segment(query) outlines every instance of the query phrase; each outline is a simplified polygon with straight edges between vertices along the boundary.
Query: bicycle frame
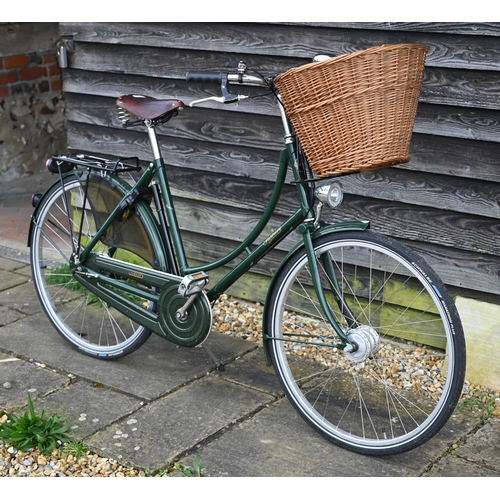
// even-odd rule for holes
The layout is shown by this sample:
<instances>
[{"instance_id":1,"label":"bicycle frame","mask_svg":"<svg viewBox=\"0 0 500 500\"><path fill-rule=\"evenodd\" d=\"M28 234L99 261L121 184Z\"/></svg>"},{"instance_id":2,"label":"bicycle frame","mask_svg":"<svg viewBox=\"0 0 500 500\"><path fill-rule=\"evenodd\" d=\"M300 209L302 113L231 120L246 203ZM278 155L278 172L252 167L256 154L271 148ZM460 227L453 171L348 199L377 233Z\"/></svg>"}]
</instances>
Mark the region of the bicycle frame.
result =
<instances>
[{"instance_id":1,"label":"bicycle frame","mask_svg":"<svg viewBox=\"0 0 500 500\"><path fill-rule=\"evenodd\" d=\"M216 261L203 265L192 267L188 265L184 247L165 170L165 166L162 158L156 159L147 169L133 188L139 189L148 185L155 176L160 187L162 203L165 208L170 238L173 244L176 263L170 262L171 267L177 267L181 276L201 272L207 272L218 268L228 263L246 252L247 256L221 280L206 293L210 301L214 300L263 257L302 223L310 213L309 204L303 203L299 209L258 246L254 249L250 248L267 225L274 212L280 196L290 161L288 150L282 150L280 157L280 161L277 178L273 192L266 208L260 220L251 232L233 251ZM106 232L115 219L121 207L117 207L88 244L80 255L80 264L84 264L95 246ZM303 186L298 185L298 189L302 192L302 197L305 201L307 195ZM314 219L311 214L310 219Z\"/></svg>"},{"instance_id":2,"label":"bicycle frame","mask_svg":"<svg viewBox=\"0 0 500 500\"><path fill-rule=\"evenodd\" d=\"M331 313L321 284L313 247L314 234L320 227L313 205L314 201L312 191L304 180L299 167L298 153L282 104L278 102L285 133L285 148L281 152L276 182L270 200L258 223L246 238L233 250L226 255L210 263L189 267L186 255L163 160L153 126L148 126L148 133L154 158L137 182L124 197L79 255L75 255L73 266L75 278L94 293L142 325L165 337L164 329L158 326L158 316L139 307L124 295L120 297L114 292L104 291L99 283L111 285L124 293L130 292L146 300L158 301L158 297L128 283L111 278L107 274L139 277L138 282L150 286L163 287L173 282L179 284L183 276L208 272L223 266L243 254L247 254L240 262L206 292L207 301L213 302L244 274L293 231L298 228L303 237L303 241L310 263L313 283L320 303L325 314L341 341L338 347L344 347L350 343ZM160 218L164 249L171 274L146 269L108 257L95 257L94 265L89 258L94 248L127 204L133 204L140 190L152 185L155 202ZM297 191L300 206L292 215L258 246L251 248L269 222L277 206L289 167L291 168ZM369 224L356 221L344 223L320 229L320 233L344 230L364 230ZM339 296L332 281L334 296ZM345 305L338 304L342 311ZM166 220L161 217L164 212Z\"/></svg>"}]
</instances>

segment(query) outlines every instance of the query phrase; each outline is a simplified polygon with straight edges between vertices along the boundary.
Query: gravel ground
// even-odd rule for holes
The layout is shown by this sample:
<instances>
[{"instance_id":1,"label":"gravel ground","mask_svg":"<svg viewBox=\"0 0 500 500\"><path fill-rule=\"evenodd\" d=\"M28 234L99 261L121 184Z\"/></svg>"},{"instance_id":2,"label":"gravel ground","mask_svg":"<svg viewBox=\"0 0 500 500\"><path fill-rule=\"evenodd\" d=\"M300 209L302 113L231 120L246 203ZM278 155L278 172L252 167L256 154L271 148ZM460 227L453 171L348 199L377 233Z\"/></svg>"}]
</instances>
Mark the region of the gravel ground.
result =
<instances>
[{"instance_id":1,"label":"gravel ground","mask_svg":"<svg viewBox=\"0 0 500 500\"><path fill-rule=\"evenodd\" d=\"M113 459L100 456L89 451L79 458L63 449L56 449L51 454L43 455L36 449L25 452L19 451L0 440L0 477L31 477L35 476L52 477L141 477L154 476L147 471L126 467ZM262 329L262 305L234 299L225 295L214 305L214 323L213 328L224 333L262 344L260 333ZM464 388L464 401L469 401L468 407L473 409L472 398L478 398L485 393L485 389L478 386L472 386L467 382ZM184 476L183 467L188 467L192 464L183 464L179 467L172 466L168 470L156 472L155 477ZM500 417L500 392L488 394L495 399L491 417ZM2 415L0 422L6 421L7 415Z\"/></svg>"},{"instance_id":2,"label":"gravel ground","mask_svg":"<svg viewBox=\"0 0 500 500\"><path fill-rule=\"evenodd\" d=\"M90 452L79 458L62 450L55 450L49 455L43 455L37 450L21 452L0 442L0 477L87 477L133 477L146 476L147 472L122 466L113 459L101 457Z\"/></svg>"}]
</instances>

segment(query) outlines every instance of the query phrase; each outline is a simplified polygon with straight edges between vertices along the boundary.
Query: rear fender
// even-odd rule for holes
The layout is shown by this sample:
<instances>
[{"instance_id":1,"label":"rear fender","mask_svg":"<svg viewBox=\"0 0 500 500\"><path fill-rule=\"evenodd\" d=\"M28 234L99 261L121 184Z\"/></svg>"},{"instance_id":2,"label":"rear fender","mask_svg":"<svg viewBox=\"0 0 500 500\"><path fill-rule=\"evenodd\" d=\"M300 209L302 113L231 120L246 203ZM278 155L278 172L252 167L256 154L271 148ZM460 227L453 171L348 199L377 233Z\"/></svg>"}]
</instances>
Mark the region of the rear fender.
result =
<instances>
[{"instance_id":1,"label":"rear fender","mask_svg":"<svg viewBox=\"0 0 500 500\"><path fill-rule=\"evenodd\" d=\"M151 243L158 245L163 250L163 242L159 230L158 225L148 205L145 201L137 201L134 205L144 224L150 227L152 237L156 240ZM31 248L34 228L36 226L43 200L47 199L52 189L62 181L58 178L44 193L38 202L31 218L27 246ZM130 185L121 179L115 176L105 176L106 180L123 196L130 191ZM73 175L79 176L82 181L88 173L86 170L75 170L63 176L63 180ZM162 262L158 263L159 269L168 273L168 265L163 258ZM165 255L164 250L161 255Z\"/></svg>"},{"instance_id":2,"label":"rear fender","mask_svg":"<svg viewBox=\"0 0 500 500\"><path fill-rule=\"evenodd\" d=\"M42 203L48 196L48 194L56 185L60 184L61 180L58 176L58 180L49 186L39 199L34 209L34 211L31 217L29 229L28 233L28 237L27 246L31 247L32 242L32 238L35 224L36 224ZM75 173L76 172L72 172L62 176L65 178Z\"/></svg>"}]
</instances>

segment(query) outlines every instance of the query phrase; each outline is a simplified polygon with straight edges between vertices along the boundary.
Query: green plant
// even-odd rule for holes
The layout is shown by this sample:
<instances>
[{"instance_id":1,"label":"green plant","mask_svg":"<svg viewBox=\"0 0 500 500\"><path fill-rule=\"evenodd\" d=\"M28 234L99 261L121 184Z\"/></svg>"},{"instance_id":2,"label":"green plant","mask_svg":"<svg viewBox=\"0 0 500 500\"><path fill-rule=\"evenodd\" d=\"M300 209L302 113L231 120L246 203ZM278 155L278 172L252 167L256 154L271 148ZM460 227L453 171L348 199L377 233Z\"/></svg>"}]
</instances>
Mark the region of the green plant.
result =
<instances>
[{"instance_id":1,"label":"green plant","mask_svg":"<svg viewBox=\"0 0 500 500\"><path fill-rule=\"evenodd\" d=\"M4 423L0 423L0 437L4 442L13 446L20 451L26 451L37 446L42 453L50 453L67 439L66 431L68 430L68 426L63 423L63 419L55 414L48 418L46 417L44 410L40 416L35 415L34 406L29 394L28 396L28 404L29 412L25 412L23 416L9 416L8 420Z\"/></svg>"},{"instance_id":2,"label":"green plant","mask_svg":"<svg viewBox=\"0 0 500 500\"><path fill-rule=\"evenodd\" d=\"M174 467L185 475L189 477L200 477L201 474L199 462L199 457L200 456L196 455L193 461L193 467L185 466L180 464L176 462L174 463Z\"/></svg>"},{"instance_id":3,"label":"green plant","mask_svg":"<svg viewBox=\"0 0 500 500\"><path fill-rule=\"evenodd\" d=\"M79 459L83 457L88 452L88 448L83 442L79 440L72 439L64 444L64 451L69 454L73 455L75 458Z\"/></svg>"},{"instance_id":4,"label":"green plant","mask_svg":"<svg viewBox=\"0 0 500 500\"><path fill-rule=\"evenodd\" d=\"M492 415L496 408L496 396L485 391L478 396L471 396L464 399L460 404L459 402L459 407L465 408L473 411L477 411L480 413L481 423L484 423Z\"/></svg>"},{"instance_id":5,"label":"green plant","mask_svg":"<svg viewBox=\"0 0 500 500\"><path fill-rule=\"evenodd\" d=\"M73 277L70 266L65 264L51 271L46 277L47 285L57 286L61 286L70 291L73 291L81 293L85 292L85 288L78 282ZM102 301L94 294L89 292L89 295L87 300L87 304L95 304L102 305Z\"/></svg>"},{"instance_id":6,"label":"green plant","mask_svg":"<svg viewBox=\"0 0 500 500\"><path fill-rule=\"evenodd\" d=\"M91 305L95 304L99 307L104 307L105 303L97 296L93 293L90 292L74 278L69 265L65 264L49 272L46 276L46 281L47 285L56 286L60 286L70 291L87 294L86 304ZM127 262L136 263L143 265L148 265L143 260L131 253L124 251L113 256L117 259L117 255L122 256L124 261L125 259L124 255L128 257ZM124 293L125 296L139 304L143 304L145 300L130 293ZM133 280L130 279L126 282L134 284Z\"/></svg>"}]
</instances>

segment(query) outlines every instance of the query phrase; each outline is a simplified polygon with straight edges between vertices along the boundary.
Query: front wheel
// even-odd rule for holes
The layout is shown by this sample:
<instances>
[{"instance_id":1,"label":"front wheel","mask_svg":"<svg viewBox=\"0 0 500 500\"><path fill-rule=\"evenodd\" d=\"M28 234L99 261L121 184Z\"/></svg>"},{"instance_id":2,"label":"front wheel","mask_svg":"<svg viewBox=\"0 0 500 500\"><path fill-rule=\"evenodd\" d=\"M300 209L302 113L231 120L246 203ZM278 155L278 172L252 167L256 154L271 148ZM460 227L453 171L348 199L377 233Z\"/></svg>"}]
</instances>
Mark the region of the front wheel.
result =
<instances>
[{"instance_id":1,"label":"front wheel","mask_svg":"<svg viewBox=\"0 0 500 500\"><path fill-rule=\"evenodd\" d=\"M465 342L460 320L453 301L441 281L425 262L404 246L394 240L368 232L356 231L324 235L314 240L314 250L322 284L331 312L354 348L342 349L340 340L327 320L314 291L309 263L304 249L297 250L280 271L269 297L264 321L270 355L277 375L290 401L305 421L321 434L342 447L364 454L381 455L400 453L417 447L437 433L450 417L460 397L465 375Z\"/></svg>"}]
</instances>

